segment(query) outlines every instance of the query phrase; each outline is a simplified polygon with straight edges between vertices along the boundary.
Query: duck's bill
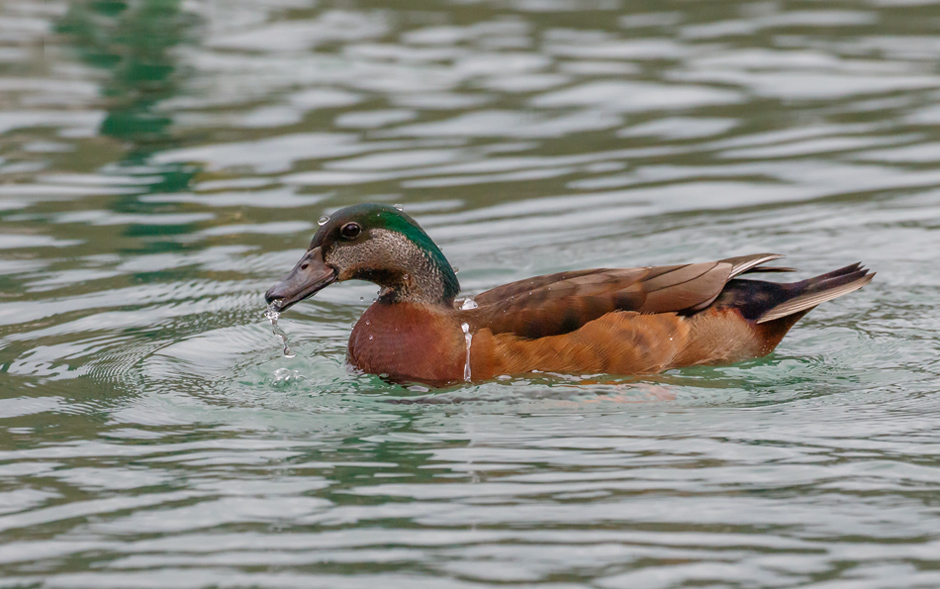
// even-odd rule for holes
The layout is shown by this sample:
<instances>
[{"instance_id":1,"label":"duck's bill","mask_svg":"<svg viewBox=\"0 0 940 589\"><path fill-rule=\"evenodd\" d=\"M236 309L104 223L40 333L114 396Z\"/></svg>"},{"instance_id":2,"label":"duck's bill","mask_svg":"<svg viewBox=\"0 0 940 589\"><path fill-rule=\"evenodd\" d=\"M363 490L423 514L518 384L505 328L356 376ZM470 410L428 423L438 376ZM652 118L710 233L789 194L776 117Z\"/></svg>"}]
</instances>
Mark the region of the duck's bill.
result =
<instances>
[{"instance_id":1,"label":"duck's bill","mask_svg":"<svg viewBox=\"0 0 940 589\"><path fill-rule=\"evenodd\" d=\"M273 304L277 312L282 312L291 306L313 295L335 281L337 277L335 270L324 263L321 249L317 247L308 251L288 274L268 290L265 294L266 303Z\"/></svg>"}]
</instances>

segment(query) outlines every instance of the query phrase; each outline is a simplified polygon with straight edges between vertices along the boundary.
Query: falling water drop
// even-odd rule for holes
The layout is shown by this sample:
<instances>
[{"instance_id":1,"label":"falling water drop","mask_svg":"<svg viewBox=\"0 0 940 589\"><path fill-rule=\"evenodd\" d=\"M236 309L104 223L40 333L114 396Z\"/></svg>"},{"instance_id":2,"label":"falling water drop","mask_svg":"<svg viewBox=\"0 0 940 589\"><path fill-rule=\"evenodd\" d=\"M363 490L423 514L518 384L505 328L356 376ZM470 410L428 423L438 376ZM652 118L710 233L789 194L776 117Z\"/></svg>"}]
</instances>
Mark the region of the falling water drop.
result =
<instances>
[{"instance_id":1,"label":"falling water drop","mask_svg":"<svg viewBox=\"0 0 940 589\"><path fill-rule=\"evenodd\" d=\"M269 320L272 326L274 334L281 339L283 346L284 357L291 358L295 357L295 354L291 351L286 333L278 326L278 319L280 314L277 308L280 300L276 300L267 307L264 313L265 318Z\"/></svg>"},{"instance_id":2,"label":"falling water drop","mask_svg":"<svg viewBox=\"0 0 940 589\"><path fill-rule=\"evenodd\" d=\"M318 220L318 225L321 226L325 225L330 219L330 217L326 215L322 215Z\"/></svg>"},{"instance_id":3,"label":"falling water drop","mask_svg":"<svg viewBox=\"0 0 940 589\"><path fill-rule=\"evenodd\" d=\"M471 370L470 359L472 336L469 330L469 323L462 323L461 327L464 334L467 348L466 355L466 360L464 370L464 379L467 383L471 381Z\"/></svg>"}]
</instances>

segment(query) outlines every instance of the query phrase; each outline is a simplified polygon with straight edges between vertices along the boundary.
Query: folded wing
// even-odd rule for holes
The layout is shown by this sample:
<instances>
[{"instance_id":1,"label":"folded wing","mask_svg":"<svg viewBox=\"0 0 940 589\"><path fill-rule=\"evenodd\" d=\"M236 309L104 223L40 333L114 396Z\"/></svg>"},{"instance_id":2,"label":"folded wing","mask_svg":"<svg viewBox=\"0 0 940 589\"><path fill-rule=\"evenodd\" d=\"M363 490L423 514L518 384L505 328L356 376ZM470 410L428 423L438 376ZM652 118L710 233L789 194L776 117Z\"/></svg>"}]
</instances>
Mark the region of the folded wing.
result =
<instances>
[{"instance_id":1,"label":"folded wing","mask_svg":"<svg viewBox=\"0 0 940 589\"><path fill-rule=\"evenodd\" d=\"M790 269L759 266L782 255L764 253L703 263L623 269L590 269L539 276L503 285L475 296L477 308L461 312L461 320L469 322L476 329L487 327L495 334L510 333L529 339L568 333L612 311L633 311L641 313L669 313L692 314L709 306L719 295L727 282L735 276L749 272L786 271Z\"/></svg>"}]
</instances>

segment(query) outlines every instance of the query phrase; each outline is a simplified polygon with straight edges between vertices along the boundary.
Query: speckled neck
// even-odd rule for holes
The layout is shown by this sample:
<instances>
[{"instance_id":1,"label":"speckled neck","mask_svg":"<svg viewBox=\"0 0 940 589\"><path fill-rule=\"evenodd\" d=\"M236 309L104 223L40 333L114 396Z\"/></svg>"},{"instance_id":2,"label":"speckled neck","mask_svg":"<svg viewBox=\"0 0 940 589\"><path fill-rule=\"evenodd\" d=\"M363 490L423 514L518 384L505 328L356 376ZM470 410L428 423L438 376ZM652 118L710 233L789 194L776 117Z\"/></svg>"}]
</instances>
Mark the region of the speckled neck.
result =
<instances>
[{"instance_id":1,"label":"speckled neck","mask_svg":"<svg viewBox=\"0 0 940 589\"><path fill-rule=\"evenodd\" d=\"M381 286L379 300L384 303L405 302L451 306L459 291L459 283L453 269L438 247L422 232L423 240L415 240L414 236L392 231L378 229L373 231L373 241L390 251L397 263L395 268L374 271L376 275L372 280Z\"/></svg>"}]
</instances>

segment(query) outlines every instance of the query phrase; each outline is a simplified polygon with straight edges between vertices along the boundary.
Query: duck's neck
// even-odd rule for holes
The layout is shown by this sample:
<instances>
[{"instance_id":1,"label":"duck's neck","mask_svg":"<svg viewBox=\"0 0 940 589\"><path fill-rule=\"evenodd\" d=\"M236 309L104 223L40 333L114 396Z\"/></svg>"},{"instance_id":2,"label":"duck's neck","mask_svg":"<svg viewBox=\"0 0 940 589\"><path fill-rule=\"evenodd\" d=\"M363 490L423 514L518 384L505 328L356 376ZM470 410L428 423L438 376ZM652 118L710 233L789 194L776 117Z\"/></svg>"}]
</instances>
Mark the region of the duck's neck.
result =
<instances>
[{"instance_id":1,"label":"duck's neck","mask_svg":"<svg viewBox=\"0 0 940 589\"><path fill-rule=\"evenodd\" d=\"M380 286L379 301L388 304L403 302L451 307L459 291L459 283L452 267L434 242L422 233L418 235L411 235L409 239L398 239L390 240L389 247L394 248L395 267L381 270L373 270L369 279Z\"/></svg>"}]
</instances>

